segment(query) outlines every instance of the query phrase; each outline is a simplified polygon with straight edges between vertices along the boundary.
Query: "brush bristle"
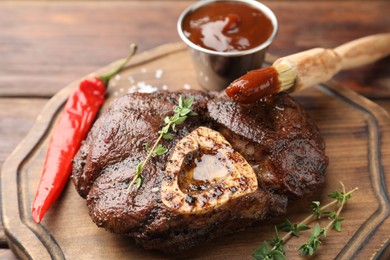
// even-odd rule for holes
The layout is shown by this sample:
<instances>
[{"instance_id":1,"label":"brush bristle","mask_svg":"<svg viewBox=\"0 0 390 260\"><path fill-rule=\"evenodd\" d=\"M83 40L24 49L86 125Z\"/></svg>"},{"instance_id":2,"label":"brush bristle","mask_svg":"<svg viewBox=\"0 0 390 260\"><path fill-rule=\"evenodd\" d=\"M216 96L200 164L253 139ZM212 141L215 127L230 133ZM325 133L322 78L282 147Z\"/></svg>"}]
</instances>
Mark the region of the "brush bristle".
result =
<instances>
[{"instance_id":1,"label":"brush bristle","mask_svg":"<svg viewBox=\"0 0 390 260\"><path fill-rule=\"evenodd\" d=\"M273 65L278 74L278 78L280 82L280 91L284 91L288 90L293 87L296 79L297 74L295 68L290 65L286 63L281 62Z\"/></svg>"}]
</instances>

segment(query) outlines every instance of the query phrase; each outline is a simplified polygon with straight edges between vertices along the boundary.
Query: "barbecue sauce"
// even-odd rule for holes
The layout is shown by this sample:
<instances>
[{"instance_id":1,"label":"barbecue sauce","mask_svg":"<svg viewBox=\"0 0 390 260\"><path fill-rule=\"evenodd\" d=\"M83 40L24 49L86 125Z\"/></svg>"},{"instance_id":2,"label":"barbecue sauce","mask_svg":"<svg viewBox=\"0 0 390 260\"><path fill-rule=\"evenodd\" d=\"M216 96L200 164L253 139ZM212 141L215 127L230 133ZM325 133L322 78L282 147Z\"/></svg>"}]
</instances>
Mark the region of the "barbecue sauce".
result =
<instances>
[{"instance_id":1,"label":"barbecue sauce","mask_svg":"<svg viewBox=\"0 0 390 260\"><path fill-rule=\"evenodd\" d=\"M184 19L182 25L184 33L190 41L204 48L221 52L239 51L244 50L251 49L264 43L271 35L273 31L273 26L271 20L260 10L248 4L238 2L218 1L218 2L207 4L189 13Z\"/></svg>"},{"instance_id":2,"label":"barbecue sauce","mask_svg":"<svg viewBox=\"0 0 390 260\"><path fill-rule=\"evenodd\" d=\"M225 91L227 95L235 101L239 103L246 104L252 103L256 101L265 96L279 92L280 88L280 82L278 78L278 74L274 67L268 67L261 69L253 70L232 82Z\"/></svg>"}]
</instances>

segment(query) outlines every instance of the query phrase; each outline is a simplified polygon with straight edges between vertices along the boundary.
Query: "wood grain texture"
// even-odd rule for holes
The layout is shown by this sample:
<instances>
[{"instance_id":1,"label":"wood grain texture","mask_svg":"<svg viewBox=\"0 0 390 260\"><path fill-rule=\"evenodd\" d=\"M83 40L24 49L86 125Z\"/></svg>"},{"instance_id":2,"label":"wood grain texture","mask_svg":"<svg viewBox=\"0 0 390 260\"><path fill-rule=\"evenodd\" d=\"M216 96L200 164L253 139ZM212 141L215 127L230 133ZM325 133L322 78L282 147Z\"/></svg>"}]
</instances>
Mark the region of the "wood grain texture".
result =
<instances>
[{"instance_id":1,"label":"wood grain texture","mask_svg":"<svg viewBox=\"0 0 390 260\"><path fill-rule=\"evenodd\" d=\"M326 194L339 188L339 181L343 181L348 189L358 186L360 190L355 193L342 215L346 219L343 223L343 233L329 232L320 251L315 255L320 259L331 259L336 257L344 259L367 259L371 257L386 257L390 230L389 219L390 205L388 195L388 188L390 184L390 164L388 159L390 155L390 123L389 116L383 109L348 89L331 82L293 95L306 109L308 113L317 123L324 137L330 162L324 186L316 193L314 197L291 202L288 209L288 218L295 222L309 213L310 200L328 201ZM72 184L69 184L60 199L48 213L40 225L35 224L31 219L30 207L41 173L51 125L67 96L80 80L76 80L52 98L43 110L32 130L5 163L2 170L1 185L4 224L7 230L7 238L14 252L20 256L44 259L56 258L83 259L126 259L130 258L145 259L165 259L168 257L155 252L146 251L136 246L131 239L112 234L96 227L89 217L85 201L79 197ZM185 87L198 88L189 55L181 43L163 46L137 55L129 67L111 82L109 89L109 95L103 110L116 98L140 87L145 91L145 85L155 88L179 89ZM280 217L261 222L242 232L205 243L199 247L176 255L177 258L190 258L215 259L238 258L249 259L252 252L262 241L273 237L273 225L280 223L284 217ZM286 248L288 256L292 259L299 259L296 249L304 238L289 240ZM157 76L156 71L162 71L162 77ZM108 70L107 66L99 72Z\"/></svg>"},{"instance_id":2,"label":"wood grain texture","mask_svg":"<svg viewBox=\"0 0 390 260\"><path fill-rule=\"evenodd\" d=\"M6 159L26 135L33 125L39 113L47 101L46 99L34 99L12 98L13 99L0 98L0 165L2 165ZM6 247L5 236L2 225L0 225L0 246ZM0 259L4 259L1 256Z\"/></svg>"},{"instance_id":3,"label":"wood grain texture","mask_svg":"<svg viewBox=\"0 0 390 260\"><path fill-rule=\"evenodd\" d=\"M181 11L194 1L122 1L76 2L25 1L21 2L0 2L1 17L0 22L1 53L0 66L0 96L38 96L51 97L71 81L123 56L130 42L136 42L142 52L162 44L179 40L176 30L176 21ZM279 21L279 32L269 51L275 55L283 56L315 47L324 47L331 48L360 37L383 32L389 32L390 17L386 14L390 7L390 1L361 1L357 2L339 1L262 1L274 11ZM343 83L368 95L380 96L389 95L390 81L390 58L379 64L343 73L336 77Z\"/></svg>"},{"instance_id":4,"label":"wood grain texture","mask_svg":"<svg viewBox=\"0 0 390 260\"><path fill-rule=\"evenodd\" d=\"M21 141L25 136L33 125L39 113L44 106L47 101L46 99L32 99L14 98L12 99L0 98L0 135L3 141L0 144L0 165L2 165L7 157L12 151Z\"/></svg>"},{"instance_id":5,"label":"wood grain texture","mask_svg":"<svg viewBox=\"0 0 390 260\"><path fill-rule=\"evenodd\" d=\"M70 82L123 56L130 42L137 42L141 51L148 50L161 44L178 40L176 29L176 20L180 12L193 1L173 1L167 0L151 1L136 0L128 1L0 1L0 8L0 134L0 165L30 129L36 116L47 100L54 95ZM371 34L389 32L390 17L388 13L390 1L332 1L262 1L273 9L279 20L279 32L275 42L271 45L270 52L279 56L283 56L318 46L332 48L348 41ZM374 64L338 74L335 78L343 84L369 97L390 112L390 58L386 58ZM0 246L5 246L4 233L0 222ZM388 153L384 158L390 158Z\"/></svg>"}]
</instances>

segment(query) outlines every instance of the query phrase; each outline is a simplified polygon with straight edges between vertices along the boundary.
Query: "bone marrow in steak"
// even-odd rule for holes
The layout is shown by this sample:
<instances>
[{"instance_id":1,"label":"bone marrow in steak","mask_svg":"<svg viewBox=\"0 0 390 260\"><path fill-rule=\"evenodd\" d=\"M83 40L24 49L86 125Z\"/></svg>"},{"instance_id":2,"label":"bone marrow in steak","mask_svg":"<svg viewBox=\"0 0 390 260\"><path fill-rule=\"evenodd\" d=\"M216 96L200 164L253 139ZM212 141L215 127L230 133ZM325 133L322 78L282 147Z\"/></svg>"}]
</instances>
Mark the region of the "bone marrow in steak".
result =
<instances>
[{"instance_id":1,"label":"bone marrow in steak","mask_svg":"<svg viewBox=\"0 0 390 260\"><path fill-rule=\"evenodd\" d=\"M323 141L317 128L307 117L300 105L289 96L283 93L268 97L248 106L243 106L230 101L224 94L210 94L198 91L165 92L161 91L150 94L133 93L122 97L112 103L110 107L95 123L74 160L72 179L79 194L86 199L91 218L97 225L110 231L132 237L145 248L171 252L191 247L203 241L241 230L262 219L285 213L288 198L312 193L324 180L324 173L328 162ZM128 193L127 188L133 176L136 165L147 156L144 145L154 143L166 116L171 116L180 96L194 98L193 110L199 115L189 117L184 124L178 125L172 141L162 140L162 144L170 150L166 154L152 157L144 169L142 186Z\"/></svg>"}]
</instances>

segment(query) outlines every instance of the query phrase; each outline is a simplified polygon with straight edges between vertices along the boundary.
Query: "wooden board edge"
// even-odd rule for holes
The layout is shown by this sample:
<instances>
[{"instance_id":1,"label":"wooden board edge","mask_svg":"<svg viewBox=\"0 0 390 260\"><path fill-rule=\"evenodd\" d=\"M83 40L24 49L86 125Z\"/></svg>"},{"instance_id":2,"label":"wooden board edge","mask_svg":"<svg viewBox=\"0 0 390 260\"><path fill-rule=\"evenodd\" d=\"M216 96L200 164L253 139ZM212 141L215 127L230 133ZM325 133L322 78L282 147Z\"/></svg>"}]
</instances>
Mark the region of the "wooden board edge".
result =
<instances>
[{"instance_id":1,"label":"wooden board edge","mask_svg":"<svg viewBox=\"0 0 390 260\"><path fill-rule=\"evenodd\" d=\"M15 162L22 163L28 159L30 151L41 142L42 139L49 130L54 121L55 114L59 111L72 89L77 85L80 79L71 83L52 98L43 109L33 127L25 138L7 159L4 164L1 173L1 201L3 222L6 230L6 236L14 251L19 257L26 258L34 258L45 259L41 250L43 245L42 236L39 238L38 233L43 231L41 226L33 223L31 219L20 211L22 201L19 196L23 196L22 191L15 186L9 186L5 187L3 183L18 177L19 169L14 167ZM372 117L381 124L389 124L388 121L389 116L386 111L376 104L354 92L333 82L329 82L321 85L326 87L330 91L334 91L334 95L348 95L349 100L367 111L374 110ZM136 66L178 51L182 51L186 47L181 43L174 43L161 46L149 51L137 54L129 65L129 67ZM8 218L8 210L12 209L12 205L8 205L13 198L19 203L18 207L14 207L19 218L15 219ZM116 66L121 61L119 60L88 75L91 76L106 72ZM29 245L33 239L34 243L30 248L25 248L23 240L18 236L22 234L25 238L28 232L28 239ZM380 213L381 218L388 218L389 204L385 203L385 210ZM48 252L47 260L54 257L62 258L61 254L56 254L56 252ZM387 245L377 252L377 256L382 252L387 251ZM277 58L271 55L267 58L270 63ZM47 241L52 241L50 237L46 237ZM346 256L345 252L342 256Z\"/></svg>"},{"instance_id":2,"label":"wooden board edge","mask_svg":"<svg viewBox=\"0 0 390 260\"><path fill-rule=\"evenodd\" d=\"M28 213L27 215L23 210L31 199L17 186L19 173L19 168L14 165L21 165L28 160L31 151L40 144L45 136L49 131L55 121L56 115L60 110L73 89L78 85L82 78L72 82L51 98L40 112L33 126L26 136L8 157L1 168L0 179L1 196L0 201L2 210L1 215L7 242L16 255L22 258L37 259L64 259L64 256L59 247L49 252L44 245L50 243L56 244L55 240L43 230L43 226L35 224ZM125 68L128 68L142 64L185 49L184 44L180 43L171 43L157 47L149 51L145 51L134 56L132 60ZM116 67L123 60L118 60L96 71L85 76L84 78L105 73ZM19 216L19 218L11 218L8 216ZM18 201L18 205L13 204L14 201ZM48 255L42 255L44 251ZM25 245L30 245L27 249ZM13 183L13 185L8 184Z\"/></svg>"},{"instance_id":3,"label":"wooden board edge","mask_svg":"<svg viewBox=\"0 0 390 260\"><path fill-rule=\"evenodd\" d=\"M336 258L345 259L353 259L359 255L364 253L376 259L384 255L388 250L390 244L386 242L389 238L384 235L378 239L385 242L377 247L376 252L364 252L366 249L365 245L375 236L382 236L376 231L385 225L385 221L389 219L390 213L390 205L389 190L385 181L385 174L389 175L390 169L385 169L383 162L384 158L382 157L384 146L390 146L390 142L382 143L380 132L382 133L381 129L385 128L389 129L390 125L390 116L388 112L380 106L350 89L332 80L318 86L335 97L341 99L348 104L365 114L368 128L369 135L368 139L369 143L368 151L370 164L369 168L372 188L375 193L379 205L377 209L355 233L348 243L339 254Z\"/></svg>"}]
</instances>

